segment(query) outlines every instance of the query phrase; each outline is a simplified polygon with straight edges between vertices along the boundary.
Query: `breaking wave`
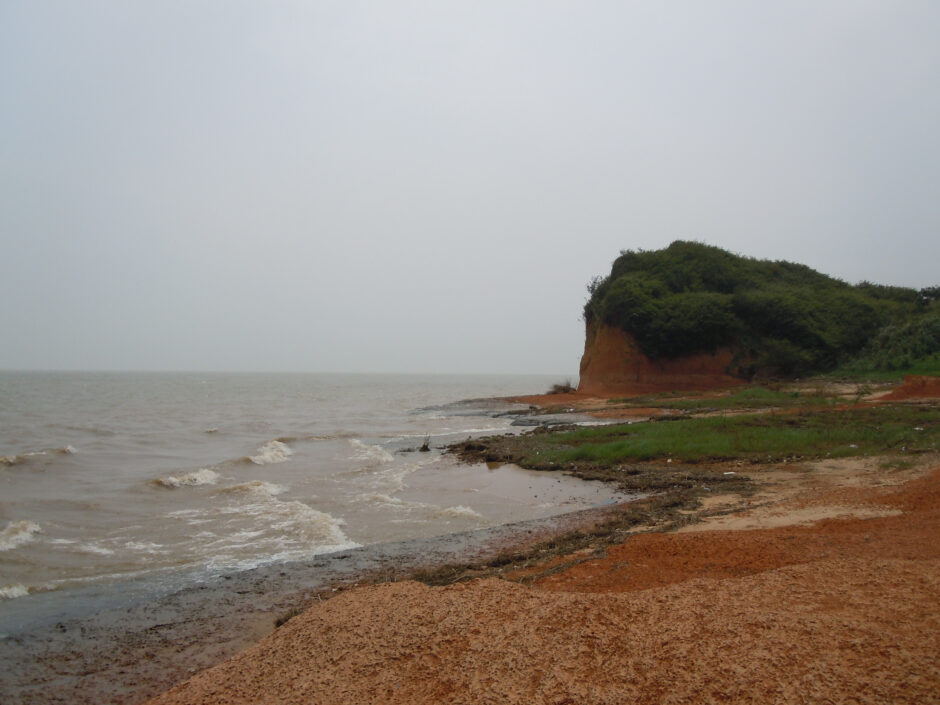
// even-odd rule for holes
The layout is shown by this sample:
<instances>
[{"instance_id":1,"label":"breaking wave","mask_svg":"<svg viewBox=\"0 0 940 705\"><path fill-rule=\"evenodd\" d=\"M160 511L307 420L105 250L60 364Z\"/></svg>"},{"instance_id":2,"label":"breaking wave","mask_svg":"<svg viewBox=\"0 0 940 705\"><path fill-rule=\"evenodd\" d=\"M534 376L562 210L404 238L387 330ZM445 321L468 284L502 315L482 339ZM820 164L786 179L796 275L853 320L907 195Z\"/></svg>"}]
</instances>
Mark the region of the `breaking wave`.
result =
<instances>
[{"instance_id":1,"label":"breaking wave","mask_svg":"<svg viewBox=\"0 0 940 705\"><path fill-rule=\"evenodd\" d=\"M0 587L0 599L11 599L24 596L29 594L29 590L24 584L14 584Z\"/></svg>"},{"instance_id":2,"label":"breaking wave","mask_svg":"<svg viewBox=\"0 0 940 705\"><path fill-rule=\"evenodd\" d=\"M247 457L250 461L258 465L275 464L287 461L294 452L284 443L278 440L273 440L266 443L259 448L256 455Z\"/></svg>"},{"instance_id":3,"label":"breaking wave","mask_svg":"<svg viewBox=\"0 0 940 705\"><path fill-rule=\"evenodd\" d=\"M371 493L359 495L358 499L365 502L409 511L416 510L437 508L432 505L416 501L411 501L405 500L383 493Z\"/></svg>"},{"instance_id":4,"label":"breaking wave","mask_svg":"<svg viewBox=\"0 0 940 705\"><path fill-rule=\"evenodd\" d=\"M284 493L289 489L285 486L265 481L252 481L217 490L216 494L223 495L239 495L263 497L272 497Z\"/></svg>"},{"instance_id":5,"label":"breaking wave","mask_svg":"<svg viewBox=\"0 0 940 705\"><path fill-rule=\"evenodd\" d=\"M213 485L217 483L220 476L217 472L206 468L202 468L198 470L177 476L169 476L153 480L152 483L159 486L172 489L187 486L192 486Z\"/></svg>"},{"instance_id":6,"label":"breaking wave","mask_svg":"<svg viewBox=\"0 0 940 705\"><path fill-rule=\"evenodd\" d=\"M19 454L0 456L0 465L7 466L12 466L28 462L34 458L52 455L67 455L75 453L76 449L72 445L67 445L62 447L25 452Z\"/></svg>"},{"instance_id":7,"label":"breaking wave","mask_svg":"<svg viewBox=\"0 0 940 705\"><path fill-rule=\"evenodd\" d=\"M442 509L434 514L435 517L442 518L483 519L483 516L468 506L462 505L458 505Z\"/></svg>"},{"instance_id":8,"label":"breaking wave","mask_svg":"<svg viewBox=\"0 0 940 705\"><path fill-rule=\"evenodd\" d=\"M302 501L277 499L276 495L288 489L268 482L255 481L220 490L216 494L238 500L214 510L217 516L225 518L226 532L215 534L215 540L205 543L203 547L213 553L206 563L212 568L225 569L243 569L266 563L353 548L360 546L347 537L342 529L345 520L315 509Z\"/></svg>"},{"instance_id":9,"label":"breaking wave","mask_svg":"<svg viewBox=\"0 0 940 705\"><path fill-rule=\"evenodd\" d=\"M374 461L382 463L392 461L395 457L380 446L376 445L370 445L364 444L360 439L350 439L349 442L355 452L355 458L362 460Z\"/></svg>"},{"instance_id":10,"label":"breaking wave","mask_svg":"<svg viewBox=\"0 0 940 705\"><path fill-rule=\"evenodd\" d=\"M7 551L34 540L34 534L42 532L41 527L33 522L25 520L20 521L10 522L0 533L0 551Z\"/></svg>"}]
</instances>

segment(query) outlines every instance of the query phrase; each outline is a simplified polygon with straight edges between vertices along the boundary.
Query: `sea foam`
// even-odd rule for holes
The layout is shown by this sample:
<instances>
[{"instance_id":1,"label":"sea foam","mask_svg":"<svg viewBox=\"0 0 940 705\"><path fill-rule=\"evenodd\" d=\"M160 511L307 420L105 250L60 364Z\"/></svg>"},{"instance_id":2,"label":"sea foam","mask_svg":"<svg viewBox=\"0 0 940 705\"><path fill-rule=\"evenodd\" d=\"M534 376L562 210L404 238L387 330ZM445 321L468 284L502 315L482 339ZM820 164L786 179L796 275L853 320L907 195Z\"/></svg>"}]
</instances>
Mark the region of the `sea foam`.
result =
<instances>
[{"instance_id":1,"label":"sea foam","mask_svg":"<svg viewBox=\"0 0 940 705\"><path fill-rule=\"evenodd\" d=\"M192 486L213 485L217 483L220 476L217 472L206 468L202 468L198 470L177 476L168 476L151 481L156 485L172 489L187 486Z\"/></svg>"},{"instance_id":2,"label":"sea foam","mask_svg":"<svg viewBox=\"0 0 940 705\"><path fill-rule=\"evenodd\" d=\"M216 494L225 495L242 495L253 496L262 498L275 496L284 493L289 489L285 486L265 481L256 481L258 480L239 484L219 490Z\"/></svg>"},{"instance_id":3,"label":"sea foam","mask_svg":"<svg viewBox=\"0 0 940 705\"><path fill-rule=\"evenodd\" d=\"M0 465L11 466L29 462L31 459L51 455L68 455L73 454L77 451L72 445L66 445L66 446L35 451L29 451L12 455L0 456Z\"/></svg>"},{"instance_id":4,"label":"sea foam","mask_svg":"<svg viewBox=\"0 0 940 705\"><path fill-rule=\"evenodd\" d=\"M25 520L20 521L9 522L5 528L0 532L0 551L7 551L34 540L34 534L42 532L41 527L33 522Z\"/></svg>"},{"instance_id":5,"label":"sea foam","mask_svg":"<svg viewBox=\"0 0 940 705\"><path fill-rule=\"evenodd\" d=\"M238 501L215 509L217 515L233 517L232 521L227 521L228 532L206 546L211 547L215 555L207 561L212 568L236 567L240 569L270 562L353 548L361 545L350 540L342 530L345 521L326 512L320 511L301 501L277 499L276 495L288 489L272 483L255 481L219 490L216 494L220 497L229 497ZM242 554L247 548L258 558L245 558Z\"/></svg>"},{"instance_id":6,"label":"sea foam","mask_svg":"<svg viewBox=\"0 0 940 705\"><path fill-rule=\"evenodd\" d=\"M256 454L247 458L252 462L259 465L274 464L286 462L294 452L284 443L277 440L273 440L266 443L259 448Z\"/></svg>"},{"instance_id":7,"label":"sea foam","mask_svg":"<svg viewBox=\"0 0 940 705\"><path fill-rule=\"evenodd\" d=\"M355 451L356 458L363 460L376 461L381 463L388 462L394 459L393 455L378 445L368 445L357 439L350 439L349 443Z\"/></svg>"},{"instance_id":8,"label":"sea foam","mask_svg":"<svg viewBox=\"0 0 940 705\"><path fill-rule=\"evenodd\" d=\"M458 505L442 509L434 514L435 517L446 518L482 519L484 517L470 507L463 505Z\"/></svg>"},{"instance_id":9,"label":"sea foam","mask_svg":"<svg viewBox=\"0 0 940 705\"><path fill-rule=\"evenodd\" d=\"M0 599L11 599L24 596L29 594L29 589L22 584L13 584L0 587Z\"/></svg>"}]
</instances>

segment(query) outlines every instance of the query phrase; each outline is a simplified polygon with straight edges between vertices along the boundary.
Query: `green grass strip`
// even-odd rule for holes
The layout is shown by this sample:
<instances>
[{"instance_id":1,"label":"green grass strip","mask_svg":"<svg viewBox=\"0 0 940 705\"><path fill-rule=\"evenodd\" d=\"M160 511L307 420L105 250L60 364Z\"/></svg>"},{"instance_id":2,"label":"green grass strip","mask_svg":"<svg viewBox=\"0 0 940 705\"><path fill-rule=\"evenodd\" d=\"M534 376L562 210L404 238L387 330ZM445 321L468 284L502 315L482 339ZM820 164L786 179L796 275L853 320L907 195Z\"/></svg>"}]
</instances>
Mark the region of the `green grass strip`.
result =
<instances>
[{"instance_id":1,"label":"green grass strip","mask_svg":"<svg viewBox=\"0 0 940 705\"><path fill-rule=\"evenodd\" d=\"M688 419L676 421L585 428L565 433L545 434L535 446L527 449L525 463L538 466L587 462L606 465L625 462L670 458L685 462L743 459L774 461L789 457L840 457L895 452L924 452L937 450L940 437L940 410L929 407L886 406L843 410L825 410L791 413L775 413Z\"/></svg>"}]
</instances>

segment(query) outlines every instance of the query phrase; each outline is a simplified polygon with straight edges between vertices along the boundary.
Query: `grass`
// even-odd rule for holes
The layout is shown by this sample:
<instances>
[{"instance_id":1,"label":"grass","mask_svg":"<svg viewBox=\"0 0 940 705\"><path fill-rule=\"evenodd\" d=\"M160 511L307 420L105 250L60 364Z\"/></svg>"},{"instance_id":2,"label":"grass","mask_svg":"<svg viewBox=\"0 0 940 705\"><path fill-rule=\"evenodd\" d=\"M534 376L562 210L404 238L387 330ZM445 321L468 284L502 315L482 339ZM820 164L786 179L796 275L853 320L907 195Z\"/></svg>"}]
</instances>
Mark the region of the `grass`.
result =
<instances>
[{"instance_id":1,"label":"grass","mask_svg":"<svg viewBox=\"0 0 940 705\"><path fill-rule=\"evenodd\" d=\"M454 449L467 460L511 462L530 468L577 470L578 474L598 479L596 471L619 471L622 464L669 460L685 464L732 460L774 462L789 458L845 457L872 454L910 453L936 451L940 440L940 410L932 406L886 405L843 409L820 409L718 417L686 418L672 421L587 427L563 432L547 432L475 440Z\"/></svg>"},{"instance_id":2,"label":"grass","mask_svg":"<svg viewBox=\"0 0 940 705\"><path fill-rule=\"evenodd\" d=\"M835 378L878 382L899 381L908 375L927 376L940 376L940 353L935 353L930 356L916 361L906 367L890 370L865 369L850 365L838 369L831 375Z\"/></svg>"},{"instance_id":3,"label":"grass","mask_svg":"<svg viewBox=\"0 0 940 705\"><path fill-rule=\"evenodd\" d=\"M811 411L796 413L686 419L669 423L621 425L575 431L546 438L545 447L523 457L523 463L544 466L547 462L562 465L578 462L606 464L669 458L685 462L743 459L777 460L795 456L806 457L842 457L904 450L910 452L936 450L940 427L940 410L898 406L878 408L863 408L841 411Z\"/></svg>"},{"instance_id":4,"label":"grass","mask_svg":"<svg viewBox=\"0 0 940 705\"><path fill-rule=\"evenodd\" d=\"M778 408L834 405L835 399L821 394L807 394L795 391L774 390L762 387L750 387L727 395L712 397L690 399L676 398L675 393L661 395L612 400L609 403L630 407L665 408L689 411Z\"/></svg>"}]
</instances>

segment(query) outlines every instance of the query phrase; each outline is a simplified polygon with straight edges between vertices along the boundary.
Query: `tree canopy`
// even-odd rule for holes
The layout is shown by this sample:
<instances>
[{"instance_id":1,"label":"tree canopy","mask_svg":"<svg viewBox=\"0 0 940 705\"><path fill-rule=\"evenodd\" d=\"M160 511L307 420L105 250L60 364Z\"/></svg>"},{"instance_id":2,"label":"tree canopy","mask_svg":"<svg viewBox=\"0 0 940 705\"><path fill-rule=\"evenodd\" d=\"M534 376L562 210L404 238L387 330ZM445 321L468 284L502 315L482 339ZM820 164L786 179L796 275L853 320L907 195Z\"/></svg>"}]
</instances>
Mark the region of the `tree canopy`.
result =
<instances>
[{"instance_id":1,"label":"tree canopy","mask_svg":"<svg viewBox=\"0 0 940 705\"><path fill-rule=\"evenodd\" d=\"M736 352L736 373L748 376L761 373L787 376L831 369L861 353L885 327L903 328L915 319L937 317L937 287L921 290L864 283L851 285L797 263L753 259L697 242L677 241L665 249L653 251L623 251L613 264L609 275L589 283L590 297L583 312L587 323L600 322L623 329L634 337L643 352L652 359L671 358L729 347Z\"/></svg>"}]
</instances>

